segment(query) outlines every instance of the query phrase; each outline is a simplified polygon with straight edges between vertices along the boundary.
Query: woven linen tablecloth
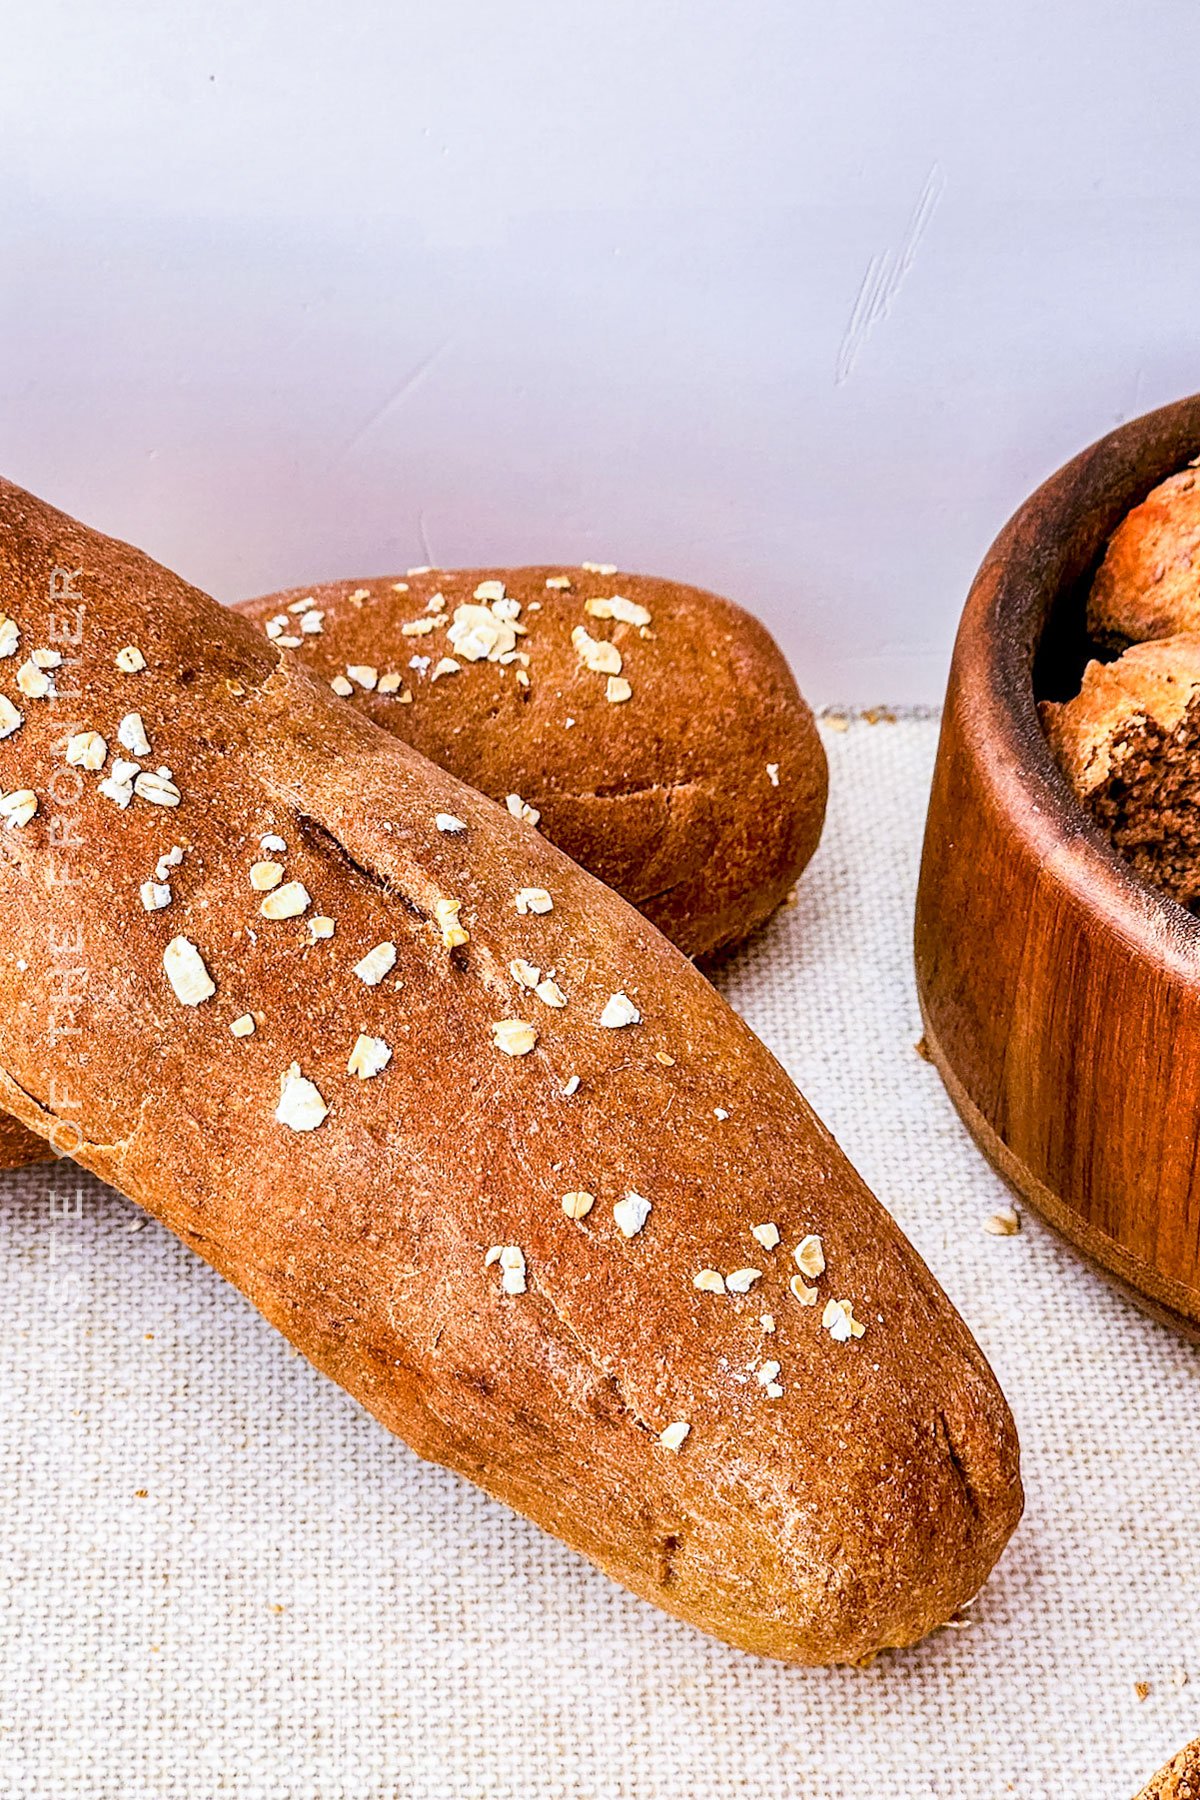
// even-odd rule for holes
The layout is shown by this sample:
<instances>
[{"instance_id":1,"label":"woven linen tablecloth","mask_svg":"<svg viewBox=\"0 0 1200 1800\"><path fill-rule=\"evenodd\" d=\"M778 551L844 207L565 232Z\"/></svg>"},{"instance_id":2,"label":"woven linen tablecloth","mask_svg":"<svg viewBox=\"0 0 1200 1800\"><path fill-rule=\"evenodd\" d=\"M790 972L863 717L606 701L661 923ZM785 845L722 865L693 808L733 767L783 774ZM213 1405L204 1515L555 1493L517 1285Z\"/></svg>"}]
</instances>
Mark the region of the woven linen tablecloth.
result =
<instances>
[{"instance_id":1,"label":"woven linen tablecloth","mask_svg":"<svg viewBox=\"0 0 1200 1800\"><path fill-rule=\"evenodd\" d=\"M961 1628L860 1671L790 1670L723 1648L628 1596L569 1551L448 1473L424 1465L297 1356L234 1291L158 1226L70 1165L0 1178L0 1644L0 1795L30 1800L236 1796L243 1800L709 1800L922 1800L926 1797L1123 1800L1200 1725L1200 1364L1195 1353L1108 1288L1030 1214L1015 1238L987 1236L982 1222L1009 1197L961 1128L935 1072L913 1050L920 1031L910 958L911 909L937 725L906 720L825 727L833 780L829 827L798 900L719 976L722 989L788 1068L965 1314L1009 1395L1022 1436L1029 1508L1016 1538Z\"/></svg>"}]
</instances>

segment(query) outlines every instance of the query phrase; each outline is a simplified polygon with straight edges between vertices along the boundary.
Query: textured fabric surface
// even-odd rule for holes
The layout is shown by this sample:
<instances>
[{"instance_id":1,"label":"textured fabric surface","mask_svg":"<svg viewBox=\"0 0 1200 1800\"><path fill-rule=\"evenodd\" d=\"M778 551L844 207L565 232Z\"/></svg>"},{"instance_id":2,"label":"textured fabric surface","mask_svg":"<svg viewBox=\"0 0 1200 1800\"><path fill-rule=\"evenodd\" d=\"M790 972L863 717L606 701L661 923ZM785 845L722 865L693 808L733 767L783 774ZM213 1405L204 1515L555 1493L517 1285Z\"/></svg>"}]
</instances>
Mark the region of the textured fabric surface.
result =
<instances>
[{"instance_id":1,"label":"textured fabric surface","mask_svg":"<svg viewBox=\"0 0 1200 1800\"><path fill-rule=\"evenodd\" d=\"M982 1221L1008 1198L963 1131L933 1070L913 1052L919 1029L910 958L911 905L937 726L912 720L826 729L833 781L828 834L792 908L720 974L722 988L780 1057L931 1264L990 1355L1022 1429L1029 1510L1014 1542L962 1628L860 1672L786 1670L722 1648L628 1597L568 1551L445 1472L424 1466L287 1348L242 1299L158 1227L69 1165L0 1178L0 1647L0 1796L137 1800L234 1795L243 1800L701 1800L739 1795L824 1800L1018 1795L1028 1800L1124 1800L1200 1726L1200 1371L1196 1354L1107 1288L1030 1215L1016 1238L989 1237Z\"/></svg>"}]
</instances>

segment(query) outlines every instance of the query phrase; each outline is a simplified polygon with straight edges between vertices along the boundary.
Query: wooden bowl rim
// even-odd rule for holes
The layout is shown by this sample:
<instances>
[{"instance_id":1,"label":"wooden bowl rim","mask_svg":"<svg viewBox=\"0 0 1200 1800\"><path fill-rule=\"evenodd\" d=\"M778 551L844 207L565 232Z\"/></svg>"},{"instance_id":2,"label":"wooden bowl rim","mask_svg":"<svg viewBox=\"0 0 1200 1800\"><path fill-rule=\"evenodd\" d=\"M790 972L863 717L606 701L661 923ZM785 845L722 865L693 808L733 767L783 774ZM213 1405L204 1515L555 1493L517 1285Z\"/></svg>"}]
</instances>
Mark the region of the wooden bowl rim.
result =
<instances>
[{"instance_id":1,"label":"wooden bowl rim","mask_svg":"<svg viewBox=\"0 0 1200 1800\"><path fill-rule=\"evenodd\" d=\"M1054 760L1038 714L1034 691L1034 661L1052 608L1066 583L1052 574L1060 546L1089 504L1108 494L1100 513L1109 515L1096 553L1124 514L1160 481L1200 453L1200 393L1128 421L1074 456L1036 489L1016 511L991 546L972 585L956 640L951 695L958 735L991 787L1000 809L1040 863L1075 891L1078 901L1147 958L1194 979L1200 972L1200 920L1133 872L1089 815ZM1138 473L1130 476L1135 446Z\"/></svg>"}]
</instances>

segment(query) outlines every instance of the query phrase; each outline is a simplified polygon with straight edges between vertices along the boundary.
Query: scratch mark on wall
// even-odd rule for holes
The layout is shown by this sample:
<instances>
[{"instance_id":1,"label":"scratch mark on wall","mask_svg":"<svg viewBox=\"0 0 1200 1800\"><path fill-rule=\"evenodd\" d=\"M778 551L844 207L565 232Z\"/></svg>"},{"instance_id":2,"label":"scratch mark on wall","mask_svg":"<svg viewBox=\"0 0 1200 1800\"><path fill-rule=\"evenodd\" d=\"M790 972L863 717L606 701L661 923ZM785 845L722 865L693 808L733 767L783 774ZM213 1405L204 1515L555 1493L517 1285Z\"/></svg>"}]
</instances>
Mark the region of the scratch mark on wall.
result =
<instances>
[{"instance_id":1,"label":"scratch mark on wall","mask_svg":"<svg viewBox=\"0 0 1200 1800\"><path fill-rule=\"evenodd\" d=\"M931 168L909 219L906 231L898 247L881 251L871 258L857 293L848 324L839 346L835 367L834 386L842 385L850 376L863 346L872 331L888 314L899 290L914 264L917 250L945 189L945 175L936 161Z\"/></svg>"},{"instance_id":2,"label":"scratch mark on wall","mask_svg":"<svg viewBox=\"0 0 1200 1800\"><path fill-rule=\"evenodd\" d=\"M370 412L356 427L336 452L331 466L335 466L349 455L365 437L389 415L409 400L453 343L453 337L448 337L432 348Z\"/></svg>"},{"instance_id":3,"label":"scratch mark on wall","mask_svg":"<svg viewBox=\"0 0 1200 1800\"><path fill-rule=\"evenodd\" d=\"M431 568L435 569L440 567L432 547L425 520L425 514L423 509L419 509L417 517L418 534L426 564Z\"/></svg>"}]
</instances>

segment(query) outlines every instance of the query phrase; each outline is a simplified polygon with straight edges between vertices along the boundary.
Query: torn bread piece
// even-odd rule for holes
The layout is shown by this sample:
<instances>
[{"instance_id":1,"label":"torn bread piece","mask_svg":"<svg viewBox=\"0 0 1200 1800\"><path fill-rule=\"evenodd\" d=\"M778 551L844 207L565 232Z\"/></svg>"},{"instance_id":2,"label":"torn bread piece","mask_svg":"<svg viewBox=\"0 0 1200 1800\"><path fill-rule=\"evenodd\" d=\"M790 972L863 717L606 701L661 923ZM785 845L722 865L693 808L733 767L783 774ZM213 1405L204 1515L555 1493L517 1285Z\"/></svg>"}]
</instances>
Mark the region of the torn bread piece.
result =
<instances>
[{"instance_id":1,"label":"torn bread piece","mask_svg":"<svg viewBox=\"0 0 1200 1800\"><path fill-rule=\"evenodd\" d=\"M1078 695L1063 703L1044 703L1040 712L1053 753L1079 798L1122 857L1147 881L1193 911L1200 907L1200 635L1185 635L1133 645L1112 663L1089 662Z\"/></svg>"}]
</instances>

